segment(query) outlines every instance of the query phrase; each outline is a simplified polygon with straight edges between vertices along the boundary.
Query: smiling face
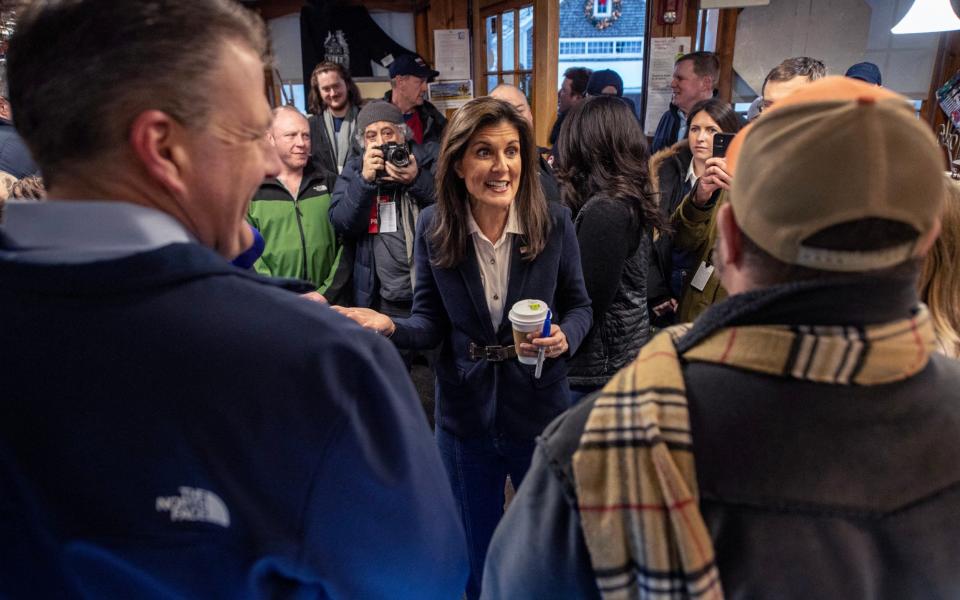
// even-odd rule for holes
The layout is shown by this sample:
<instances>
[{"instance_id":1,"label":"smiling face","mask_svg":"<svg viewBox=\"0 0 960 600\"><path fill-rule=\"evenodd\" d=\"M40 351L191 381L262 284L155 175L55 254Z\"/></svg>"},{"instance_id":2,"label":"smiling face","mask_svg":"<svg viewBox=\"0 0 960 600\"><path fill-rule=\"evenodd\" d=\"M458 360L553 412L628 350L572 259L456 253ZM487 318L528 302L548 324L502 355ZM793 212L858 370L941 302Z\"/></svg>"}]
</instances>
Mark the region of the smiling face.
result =
<instances>
[{"instance_id":1,"label":"smiling face","mask_svg":"<svg viewBox=\"0 0 960 600\"><path fill-rule=\"evenodd\" d=\"M706 110L701 110L694 117L689 126L688 137L689 146L695 158L701 162L705 161L712 156L714 135L721 132L720 126L716 123Z\"/></svg>"},{"instance_id":2,"label":"smiling face","mask_svg":"<svg viewBox=\"0 0 960 600\"><path fill-rule=\"evenodd\" d=\"M188 161L183 177L187 197L178 198L189 221L186 225L203 244L231 260L251 245L252 235L246 223L246 214L250 200L265 177L278 174L280 166L276 151L267 139L267 130L272 120L272 114L263 92L263 64L258 54L248 47L232 42L226 42L218 66L209 75L211 96L219 100L223 108L213 113L206 127L188 131L185 150Z\"/></svg>"},{"instance_id":3,"label":"smiling face","mask_svg":"<svg viewBox=\"0 0 960 600\"><path fill-rule=\"evenodd\" d=\"M671 83L672 95L672 102L682 111L686 113L699 101L710 98L712 94L712 80L708 77L699 77L694 70L694 64L692 60L683 60L675 65Z\"/></svg>"},{"instance_id":4,"label":"smiling face","mask_svg":"<svg viewBox=\"0 0 960 600\"><path fill-rule=\"evenodd\" d=\"M558 94L558 112L565 113L574 107L582 97L581 95L577 94L573 91L573 80L567 76L564 80Z\"/></svg>"},{"instance_id":5,"label":"smiling face","mask_svg":"<svg viewBox=\"0 0 960 600\"><path fill-rule=\"evenodd\" d=\"M457 176L463 179L467 190L472 209L497 209L508 211L518 191L522 169L521 137L517 128L509 122L501 122L478 129L467 143L463 158L454 165Z\"/></svg>"},{"instance_id":6,"label":"smiling face","mask_svg":"<svg viewBox=\"0 0 960 600\"><path fill-rule=\"evenodd\" d=\"M291 171L299 171L304 168L308 160L311 149L310 145L309 124L306 118L294 110L285 109L278 112L270 129L269 138L286 170Z\"/></svg>"},{"instance_id":7,"label":"smiling face","mask_svg":"<svg viewBox=\"0 0 960 600\"><path fill-rule=\"evenodd\" d=\"M338 72L334 70L329 70L317 74L316 79L317 88L324 106L332 112L338 114L348 108L348 96L346 84Z\"/></svg>"}]
</instances>

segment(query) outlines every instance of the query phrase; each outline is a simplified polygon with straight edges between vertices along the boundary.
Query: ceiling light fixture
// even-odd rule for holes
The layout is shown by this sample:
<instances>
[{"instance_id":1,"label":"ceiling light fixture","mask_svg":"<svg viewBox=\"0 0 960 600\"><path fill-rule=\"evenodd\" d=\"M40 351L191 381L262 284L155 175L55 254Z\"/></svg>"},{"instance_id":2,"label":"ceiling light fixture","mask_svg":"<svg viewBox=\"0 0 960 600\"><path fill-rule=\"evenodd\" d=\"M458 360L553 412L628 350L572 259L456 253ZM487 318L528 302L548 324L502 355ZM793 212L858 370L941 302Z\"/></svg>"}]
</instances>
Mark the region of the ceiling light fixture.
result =
<instances>
[{"instance_id":1,"label":"ceiling light fixture","mask_svg":"<svg viewBox=\"0 0 960 600\"><path fill-rule=\"evenodd\" d=\"M913 4L904 17L890 30L894 34L906 34L938 32L960 30L960 21L954 11L949 0L914 0Z\"/></svg>"}]
</instances>

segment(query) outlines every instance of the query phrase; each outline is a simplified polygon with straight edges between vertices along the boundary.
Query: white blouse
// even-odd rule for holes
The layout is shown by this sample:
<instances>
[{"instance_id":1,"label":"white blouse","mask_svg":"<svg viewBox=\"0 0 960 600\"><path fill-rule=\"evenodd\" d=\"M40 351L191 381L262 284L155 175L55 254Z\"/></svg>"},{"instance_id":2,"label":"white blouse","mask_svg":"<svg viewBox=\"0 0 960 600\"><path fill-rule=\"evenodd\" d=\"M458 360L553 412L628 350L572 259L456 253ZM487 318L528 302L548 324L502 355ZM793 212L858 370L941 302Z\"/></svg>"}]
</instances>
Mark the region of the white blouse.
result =
<instances>
[{"instance_id":1,"label":"white blouse","mask_svg":"<svg viewBox=\"0 0 960 600\"><path fill-rule=\"evenodd\" d=\"M515 214L515 205L511 203L506 226L499 240L492 242L481 231L469 209L467 215L468 232L472 239L478 263L487 304L494 330L499 329L504 313L504 306L508 289L512 243L512 236L524 234Z\"/></svg>"}]
</instances>

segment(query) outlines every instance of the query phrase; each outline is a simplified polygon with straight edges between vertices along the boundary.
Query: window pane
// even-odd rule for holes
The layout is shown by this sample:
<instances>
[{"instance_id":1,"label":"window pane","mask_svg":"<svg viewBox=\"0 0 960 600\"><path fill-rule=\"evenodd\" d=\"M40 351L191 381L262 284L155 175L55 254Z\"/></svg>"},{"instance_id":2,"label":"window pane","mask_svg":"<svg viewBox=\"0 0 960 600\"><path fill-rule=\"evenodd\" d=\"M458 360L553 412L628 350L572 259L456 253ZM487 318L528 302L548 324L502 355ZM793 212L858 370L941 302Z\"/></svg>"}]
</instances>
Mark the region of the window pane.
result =
<instances>
[{"instance_id":1,"label":"window pane","mask_svg":"<svg viewBox=\"0 0 960 600\"><path fill-rule=\"evenodd\" d=\"M486 92L489 94L498 84L498 79L497 75L487 75L487 87Z\"/></svg>"},{"instance_id":2,"label":"window pane","mask_svg":"<svg viewBox=\"0 0 960 600\"><path fill-rule=\"evenodd\" d=\"M502 71L514 70L515 30L515 14L513 10L505 12L501 15L502 35Z\"/></svg>"},{"instance_id":3,"label":"window pane","mask_svg":"<svg viewBox=\"0 0 960 600\"><path fill-rule=\"evenodd\" d=\"M534 11L532 6L523 8L519 10L519 41L520 45L519 50L519 69L533 69L534 46L533 33L533 21Z\"/></svg>"},{"instance_id":4,"label":"window pane","mask_svg":"<svg viewBox=\"0 0 960 600\"><path fill-rule=\"evenodd\" d=\"M498 53L497 16L491 16L486 19L486 36L487 58L486 71L494 71L498 70L497 51Z\"/></svg>"},{"instance_id":5,"label":"window pane","mask_svg":"<svg viewBox=\"0 0 960 600\"><path fill-rule=\"evenodd\" d=\"M502 77L502 82L507 84L516 85L515 80L515 73L504 73Z\"/></svg>"},{"instance_id":6,"label":"window pane","mask_svg":"<svg viewBox=\"0 0 960 600\"><path fill-rule=\"evenodd\" d=\"M520 73L518 87L525 95L529 104L533 107L533 77L532 73L525 73L521 75Z\"/></svg>"}]
</instances>

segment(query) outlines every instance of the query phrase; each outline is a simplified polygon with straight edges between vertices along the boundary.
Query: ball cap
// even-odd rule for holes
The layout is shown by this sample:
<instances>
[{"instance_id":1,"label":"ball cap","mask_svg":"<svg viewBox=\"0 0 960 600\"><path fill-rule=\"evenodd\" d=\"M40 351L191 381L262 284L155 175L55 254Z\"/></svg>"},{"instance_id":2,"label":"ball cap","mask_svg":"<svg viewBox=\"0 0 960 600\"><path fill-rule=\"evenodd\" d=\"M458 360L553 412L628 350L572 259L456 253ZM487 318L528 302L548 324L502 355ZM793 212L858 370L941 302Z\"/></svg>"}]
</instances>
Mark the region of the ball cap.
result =
<instances>
[{"instance_id":1,"label":"ball cap","mask_svg":"<svg viewBox=\"0 0 960 600\"><path fill-rule=\"evenodd\" d=\"M732 179L730 202L739 228L757 245L780 261L821 270L857 272L891 267L911 258L923 236L937 227L946 196L943 156L929 127L917 119L906 98L889 90L848 78L828 77L805 86L771 107L759 119L740 132L730 145L727 160ZM832 226L869 218L887 219L911 225L919 234L917 241L881 250L831 250L804 245L806 239Z\"/></svg>"},{"instance_id":2,"label":"ball cap","mask_svg":"<svg viewBox=\"0 0 960 600\"><path fill-rule=\"evenodd\" d=\"M421 56L414 54L401 54L395 58L388 68L390 79L402 75L413 75L425 79L432 80L438 76L439 72L430 68Z\"/></svg>"}]
</instances>

